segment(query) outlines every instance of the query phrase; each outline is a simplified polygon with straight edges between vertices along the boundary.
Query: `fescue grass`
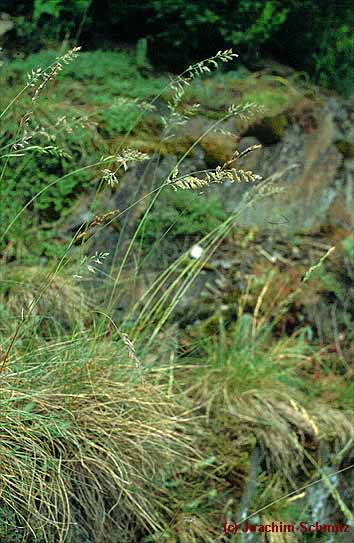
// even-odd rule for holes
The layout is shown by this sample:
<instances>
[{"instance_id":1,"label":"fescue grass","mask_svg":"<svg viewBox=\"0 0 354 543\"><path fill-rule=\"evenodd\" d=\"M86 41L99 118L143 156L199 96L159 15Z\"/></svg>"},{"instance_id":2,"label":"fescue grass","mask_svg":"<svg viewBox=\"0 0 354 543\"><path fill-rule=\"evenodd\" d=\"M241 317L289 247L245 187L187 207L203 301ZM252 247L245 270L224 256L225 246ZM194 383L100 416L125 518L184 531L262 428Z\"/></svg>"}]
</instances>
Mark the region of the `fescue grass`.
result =
<instances>
[{"instance_id":1,"label":"fescue grass","mask_svg":"<svg viewBox=\"0 0 354 543\"><path fill-rule=\"evenodd\" d=\"M51 183L26 196L5 225L4 270L0 277L1 336L0 369L0 540L9 543L41 541L52 543L101 543L165 541L171 543L210 543L221 536L223 523L228 519L254 515L262 508L262 518L271 518L277 510L271 503L321 474L321 446L327 444L331 452L326 460L339 469L353 457L352 449L354 433L345 402L332 409L323 401L321 386L315 387L307 374L314 352L301 329L280 340L273 334L275 323L296 296L296 289L269 312L262 311L267 279L250 308L249 291L239 302L239 309L232 322L225 323L221 311L213 315L213 334L203 323L195 327L194 351L178 356L179 342L185 331L180 329L174 339L170 325L175 310L210 258L234 226L239 212L276 191L275 178L262 181L247 193L234 213L225 219L217 214L203 224L199 206L193 207L197 224L181 224L198 236L203 256L192 260L188 250L172 263L142 292L139 300L118 321L115 309L121 294L124 271L134 279L141 273L140 263L134 259L137 245L144 244L144 229L157 209L161 191L179 189L183 197L172 195L171 200L184 203L190 191L235 177L240 182L261 181L251 172L238 172L236 158L197 178L194 172L182 176L177 169L195 144L178 159L177 166L162 184L144 195L149 202L124 254L107 255L105 251L91 255L85 237L75 250L74 240L64 242L45 268L38 261L31 268L22 264L20 251L11 252L15 225L19 236L26 225L25 212L35 210L35 202L50 189L71 177L63 171ZM98 68L94 84L84 54L77 70L70 64L68 86L72 103L78 100L77 88L93 93L97 91L97 81L130 98L151 98L151 89L140 81L136 67L127 66L127 59L96 52ZM183 106L184 92L197 76L234 57L229 50L189 69L167 87L167 106L162 143L169 140L174 127L188 120L192 112ZM93 172L101 189L105 183L115 186L119 173L135 160L146 160L131 150L115 149L115 154L78 163L76 173ZM14 130L4 137L12 152L3 157L2 182L12 175L12 159L18 160L30 150L22 131L28 120L22 118L21 131ZM105 299L88 299L79 274L82 267L105 285ZM55 75L32 76L35 100L30 101L34 110L42 84L58 83ZM232 107L224 118L231 118L252 109L248 103L243 108ZM338 494L335 502L348 521L348 508ZM131 89L138 80L144 89L144 97ZM107 225L97 219L96 238ZM91 226L85 223L80 226L75 238ZM109 256L109 269L97 273ZM126 86L116 79L118 75L126 76ZM22 147L11 139L17 133ZM33 69L25 64L19 72ZM123 129L115 123L111 131Z\"/></svg>"},{"instance_id":2,"label":"fescue grass","mask_svg":"<svg viewBox=\"0 0 354 543\"><path fill-rule=\"evenodd\" d=\"M159 525L159 496L154 494L166 465L172 464L176 466L192 455L187 439L181 435L181 424L188 421L176 399L166 396L163 387L140 381L140 376L127 361L128 355L121 343L101 338L80 337L74 340L43 344L41 348L12 360L2 377L1 388L1 417L2 438L0 447L1 469L1 500L8 509L16 513L16 518L29 538L34 534L50 541L69 541L76 526L96 541L131 541L139 530L157 530ZM10 525L6 529L10 537L15 527Z\"/></svg>"}]
</instances>

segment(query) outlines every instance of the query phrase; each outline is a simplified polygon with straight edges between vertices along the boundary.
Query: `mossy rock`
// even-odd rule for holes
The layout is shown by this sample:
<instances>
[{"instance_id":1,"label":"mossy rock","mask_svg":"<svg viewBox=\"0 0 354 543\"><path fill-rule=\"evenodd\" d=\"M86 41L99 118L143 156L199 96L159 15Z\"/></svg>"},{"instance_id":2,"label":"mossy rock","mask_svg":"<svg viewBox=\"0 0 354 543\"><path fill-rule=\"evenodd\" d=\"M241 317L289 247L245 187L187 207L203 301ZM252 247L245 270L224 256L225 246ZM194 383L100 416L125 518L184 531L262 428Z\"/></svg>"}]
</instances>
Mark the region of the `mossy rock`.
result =
<instances>
[{"instance_id":1,"label":"mossy rock","mask_svg":"<svg viewBox=\"0 0 354 543\"><path fill-rule=\"evenodd\" d=\"M353 158L354 156L354 142L350 142L345 140L342 140L338 142L337 141L336 146L338 150L344 157L345 158Z\"/></svg>"},{"instance_id":2,"label":"mossy rock","mask_svg":"<svg viewBox=\"0 0 354 543\"><path fill-rule=\"evenodd\" d=\"M138 137L132 136L127 139L121 138L121 140L127 147L136 149L141 152L146 153L150 155L157 154L163 156L165 156L171 153L167 145L161 141L158 137L143 135L139 135Z\"/></svg>"},{"instance_id":3,"label":"mossy rock","mask_svg":"<svg viewBox=\"0 0 354 543\"><path fill-rule=\"evenodd\" d=\"M281 140L284 134L285 130L289 123L287 116L284 114L280 114L282 115L277 115L277 116L270 119L269 120L269 124L271 129L274 136Z\"/></svg>"},{"instance_id":4,"label":"mossy rock","mask_svg":"<svg viewBox=\"0 0 354 543\"><path fill-rule=\"evenodd\" d=\"M209 166L223 165L227 161L231 160L236 149L235 141L229 137L221 134L214 134L207 137L201 141L201 146L205 153L205 157L207 162Z\"/></svg>"},{"instance_id":5,"label":"mossy rock","mask_svg":"<svg viewBox=\"0 0 354 543\"><path fill-rule=\"evenodd\" d=\"M277 143L282 140L284 133L286 129L289 124L289 120L286 114L282 113L273 117L268 117L264 118L261 122L256 124L247 131L247 135L256 137L259 141L265 145L271 145Z\"/></svg>"},{"instance_id":6,"label":"mossy rock","mask_svg":"<svg viewBox=\"0 0 354 543\"><path fill-rule=\"evenodd\" d=\"M236 144L233 138L226 134L220 133L213 130L213 124L205 117L194 117L184 125L176 129L174 138L170 140L166 143L170 153L178 156L185 153L198 141L198 143L205 153L205 160L209 168L218 165L222 165L226 162L231 159L236 148Z\"/></svg>"},{"instance_id":7,"label":"mossy rock","mask_svg":"<svg viewBox=\"0 0 354 543\"><path fill-rule=\"evenodd\" d=\"M199 138L201 138L198 144L203 150L205 154L205 159L208 167L214 167L218 165L222 165L232 158L234 152L237 146L235 140L228 135L216 132L210 130L211 124L207 118L194 118L181 127L176 128L174 137L165 141L164 142L158 134L151 135L143 132L132 136L128 139L128 143L129 147L136 148L151 155L157 153L162 156L173 155L179 157L187 153Z\"/></svg>"}]
</instances>

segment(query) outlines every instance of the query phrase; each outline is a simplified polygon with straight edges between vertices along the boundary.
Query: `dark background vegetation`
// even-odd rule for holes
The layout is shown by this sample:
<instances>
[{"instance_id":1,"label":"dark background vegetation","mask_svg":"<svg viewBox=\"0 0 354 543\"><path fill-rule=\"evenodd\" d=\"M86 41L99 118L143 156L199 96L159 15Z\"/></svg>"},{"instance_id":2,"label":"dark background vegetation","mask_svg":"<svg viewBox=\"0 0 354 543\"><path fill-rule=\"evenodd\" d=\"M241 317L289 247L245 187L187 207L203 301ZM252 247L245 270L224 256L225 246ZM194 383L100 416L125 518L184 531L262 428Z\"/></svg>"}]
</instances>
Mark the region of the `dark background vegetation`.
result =
<instances>
[{"instance_id":1,"label":"dark background vegetation","mask_svg":"<svg viewBox=\"0 0 354 543\"><path fill-rule=\"evenodd\" d=\"M1 0L0 11L17 17L15 28L7 34L5 47L30 52L38 50L60 40L69 39L79 41L84 49L111 48L122 43L135 44L142 39L146 40L148 57L156 67L177 71L196 60L207 57L219 49L233 47L240 55L249 68L254 69L264 58L271 57L297 69L307 71L316 82L345 94L350 94L352 76L351 61L353 50L353 8L351 0L324 0L316 2L309 0L269 0L265 1L249 0L216 0L212 2L205 0L148 0L144 2L119 0L36 0L17 2Z\"/></svg>"}]
</instances>

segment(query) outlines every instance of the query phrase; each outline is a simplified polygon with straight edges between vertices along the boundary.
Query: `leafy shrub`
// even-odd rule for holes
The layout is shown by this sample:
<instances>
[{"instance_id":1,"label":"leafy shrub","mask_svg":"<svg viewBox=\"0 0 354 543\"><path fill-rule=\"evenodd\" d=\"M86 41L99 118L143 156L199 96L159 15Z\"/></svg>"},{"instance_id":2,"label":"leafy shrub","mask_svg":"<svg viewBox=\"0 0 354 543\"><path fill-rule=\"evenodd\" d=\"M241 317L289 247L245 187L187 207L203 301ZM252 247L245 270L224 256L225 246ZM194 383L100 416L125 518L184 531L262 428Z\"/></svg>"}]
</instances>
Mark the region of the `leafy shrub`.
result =
<instances>
[{"instance_id":1,"label":"leafy shrub","mask_svg":"<svg viewBox=\"0 0 354 543\"><path fill-rule=\"evenodd\" d=\"M13 2L5 0L2 3L2 10L9 13L15 17L15 28L5 36L5 47L13 51L14 41L19 45L27 52L33 52L51 45L55 46L69 36L75 37L77 39L86 20L89 22L88 9L93 0L71 0L67 2L60 0L35 0L23 2Z\"/></svg>"},{"instance_id":2,"label":"leafy shrub","mask_svg":"<svg viewBox=\"0 0 354 543\"><path fill-rule=\"evenodd\" d=\"M331 0L324 4L307 0L237 0L218 0L212 4L206 0L148 0L144 3L117 1L108 3L102 10L102 4L91 0L35 0L25 3L12 3L6 0L3 9L17 17L15 28L6 35L5 47L12 49L14 41L31 51L67 38L76 39L81 33L81 41L85 46L94 47L116 43L117 39L131 43L138 43L137 56L139 68L148 65L147 58L151 56L155 64L178 68L210 54L217 48L235 47L252 65L260 59L262 51L271 52L279 59L298 68L308 70L317 82L328 87L334 87L344 94L352 92L352 72L351 68L353 47L352 16L352 2L348 0L338 2ZM213 34L213 40L208 39Z\"/></svg>"},{"instance_id":3,"label":"leafy shrub","mask_svg":"<svg viewBox=\"0 0 354 543\"><path fill-rule=\"evenodd\" d=\"M4 9L17 17L15 28L6 35L5 47L12 49L14 42L28 50L37 50L41 47L60 42L68 36L72 39L82 32L82 42L90 47L115 41L118 32L121 40L138 43L137 56L139 68L143 54L143 66L148 66L147 57L151 56L155 63L176 68L209 54L217 47L233 46L253 64L260 56L261 48L274 53L278 58L301 69L307 69L319 84L336 88L344 94L350 94L352 85L351 62L353 48L352 15L351 1L344 1L339 4L332 0L324 6L308 0L301 2L297 0L271 0L263 1L241 0L234 2L227 0L219 0L211 5L205 0L179 1L163 0L149 0L143 4L127 3L120 0L109 5L110 16L108 21L102 6L90 0L71 0L67 2L60 0L35 0L27 3L4 4ZM213 33L212 43L207 37ZM35 34L36 42L32 41Z\"/></svg>"},{"instance_id":4,"label":"leafy shrub","mask_svg":"<svg viewBox=\"0 0 354 543\"><path fill-rule=\"evenodd\" d=\"M74 15L83 14L88 8L93 0L72 0L69 2L64 2L61 0L34 0L34 5L33 20L39 20L42 15L50 15L56 18L62 16L67 13Z\"/></svg>"},{"instance_id":5,"label":"leafy shrub","mask_svg":"<svg viewBox=\"0 0 354 543\"><path fill-rule=\"evenodd\" d=\"M284 62L288 62L298 68L307 70L316 82L327 87L333 87L345 95L351 94L353 85L352 62L354 42L352 1L348 0L338 2L331 0L324 3L320 3L309 0L300 2L296 0L287 0L286 4L289 8L288 16L279 33L275 33L270 44L271 50Z\"/></svg>"},{"instance_id":6,"label":"leafy shrub","mask_svg":"<svg viewBox=\"0 0 354 543\"><path fill-rule=\"evenodd\" d=\"M197 59L198 57L211 54L217 47L221 48L227 44L241 50L245 54L251 51L255 52L285 20L287 11L278 0L259 1L241 0L238 3L220 0L212 5L205 0L192 0L191 2L166 0L148 0L142 8L142 16L145 22L140 30L140 35L148 36L151 46L151 53L155 61L159 63L164 62L179 67ZM111 9L111 27L124 27L132 22L137 6L127 6L125 2L118 1ZM93 12L100 18L96 7ZM213 36L213 41L208 39L211 32ZM128 35L123 37L129 40Z\"/></svg>"}]
</instances>

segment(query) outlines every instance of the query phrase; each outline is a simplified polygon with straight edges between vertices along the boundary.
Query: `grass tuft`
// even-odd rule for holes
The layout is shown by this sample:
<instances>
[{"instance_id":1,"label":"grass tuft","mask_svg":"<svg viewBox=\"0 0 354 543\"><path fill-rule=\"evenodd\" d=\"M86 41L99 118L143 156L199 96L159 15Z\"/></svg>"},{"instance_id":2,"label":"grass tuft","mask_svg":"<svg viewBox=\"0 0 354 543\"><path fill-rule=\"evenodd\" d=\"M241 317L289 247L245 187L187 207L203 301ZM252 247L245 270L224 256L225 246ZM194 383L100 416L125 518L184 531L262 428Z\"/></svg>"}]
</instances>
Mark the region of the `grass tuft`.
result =
<instances>
[{"instance_id":1,"label":"grass tuft","mask_svg":"<svg viewBox=\"0 0 354 543\"><path fill-rule=\"evenodd\" d=\"M169 464L183 465L183 456L192 456L186 438L181 436L179 428L188 421L174 397L167 397L163 389L145 381L143 386L127 360L121 344L107 343L102 350L99 346L86 348L81 342L61 344L50 343L19 360L12 360L2 378L0 390L1 404L0 425L2 429L0 448L1 473L0 478L1 502L17 521L1 527L3 540L10 540L16 527L20 525L24 534L55 542L71 541L77 527L94 542L112 541L132 541L141 530L156 531L159 527L159 498L154 489L161 477L162 470ZM85 338L85 344L90 344L89 338Z\"/></svg>"}]
</instances>

